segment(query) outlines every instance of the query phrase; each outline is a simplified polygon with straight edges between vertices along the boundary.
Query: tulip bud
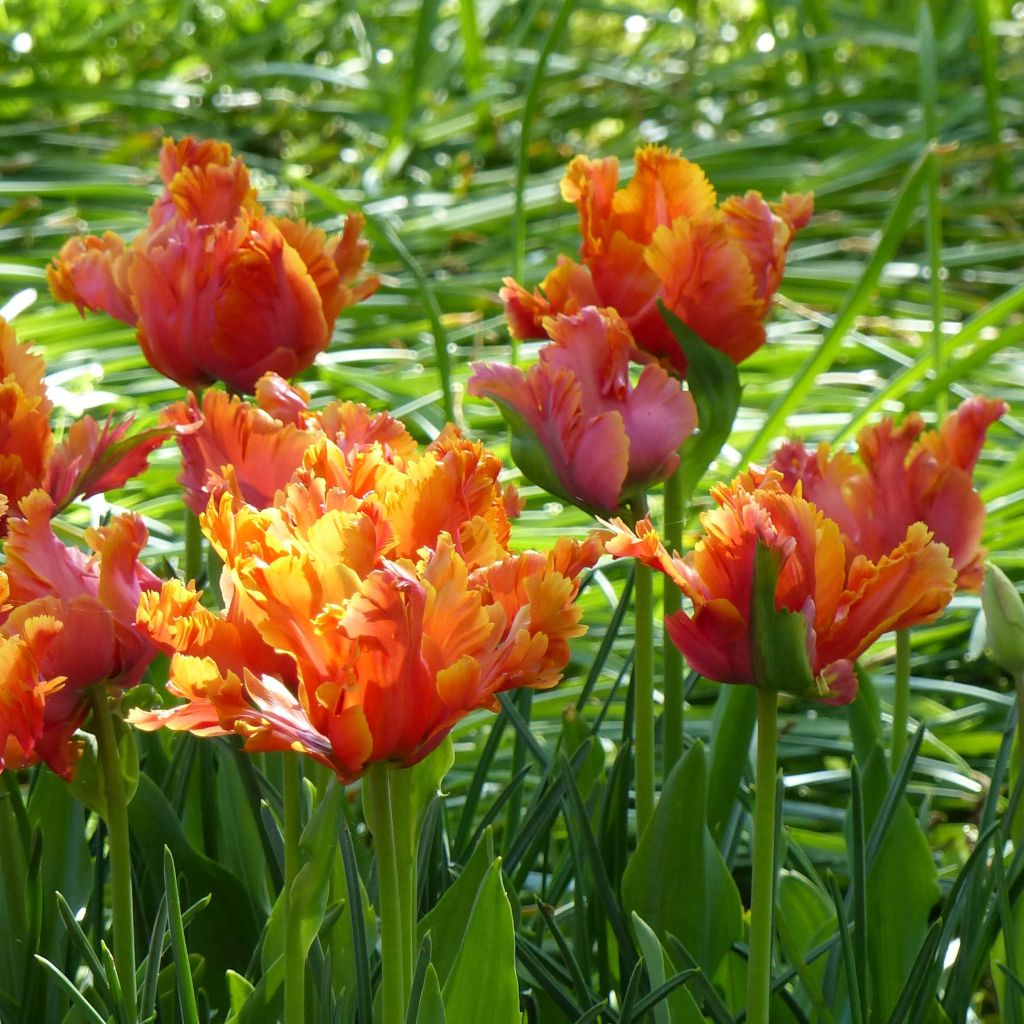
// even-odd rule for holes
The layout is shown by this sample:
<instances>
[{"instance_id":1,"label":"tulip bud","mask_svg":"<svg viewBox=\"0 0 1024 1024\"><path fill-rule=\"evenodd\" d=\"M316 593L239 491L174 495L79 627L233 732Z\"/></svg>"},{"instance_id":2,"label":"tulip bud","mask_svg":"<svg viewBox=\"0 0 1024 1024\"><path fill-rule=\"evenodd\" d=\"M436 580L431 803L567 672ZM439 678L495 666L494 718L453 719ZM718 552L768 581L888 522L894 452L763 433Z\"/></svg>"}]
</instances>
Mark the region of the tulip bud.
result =
<instances>
[{"instance_id":1,"label":"tulip bud","mask_svg":"<svg viewBox=\"0 0 1024 1024\"><path fill-rule=\"evenodd\" d=\"M1024 675L1024 602L1015 586L999 568L991 563L986 563L981 599L987 627L988 645L994 659L1005 671L1016 678Z\"/></svg>"}]
</instances>

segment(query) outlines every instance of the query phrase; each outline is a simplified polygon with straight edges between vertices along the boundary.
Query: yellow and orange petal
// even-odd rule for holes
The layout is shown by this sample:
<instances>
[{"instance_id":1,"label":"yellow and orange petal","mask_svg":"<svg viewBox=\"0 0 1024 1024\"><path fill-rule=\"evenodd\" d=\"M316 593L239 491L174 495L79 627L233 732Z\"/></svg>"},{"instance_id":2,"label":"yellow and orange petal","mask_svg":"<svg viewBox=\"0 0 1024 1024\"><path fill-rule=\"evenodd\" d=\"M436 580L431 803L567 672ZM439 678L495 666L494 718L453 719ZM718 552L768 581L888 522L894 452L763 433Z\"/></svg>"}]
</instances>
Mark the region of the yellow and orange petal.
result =
<instances>
[{"instance_id":1,"label":"yellow and orange petal","mask_svg":"<svg viewBox=\"0 0 1024 1024\"><path fill-rule=\"evenodd\" d=\"M581 155L571 162L562 183L562 197L576 205L580 219L582 266L564 261L533 294L510 279L501 293L514 337L538 337L542 317L562 313L574 315L585 305L614 308L626 322L639 352L669 364L680 376L686 372L686 360L658 309L659 300L705 341L739 362L747 358L765 342L764 320L782 276L788 251L797 231L805 226L814 207L811 195L784 195L778 203L767 203L754 191L716 205L716 192L698 166L662 146L648 146L637 150L634 177L620 189L618 161L613 158L593 160Z\"/></svg>"}]
</instances>

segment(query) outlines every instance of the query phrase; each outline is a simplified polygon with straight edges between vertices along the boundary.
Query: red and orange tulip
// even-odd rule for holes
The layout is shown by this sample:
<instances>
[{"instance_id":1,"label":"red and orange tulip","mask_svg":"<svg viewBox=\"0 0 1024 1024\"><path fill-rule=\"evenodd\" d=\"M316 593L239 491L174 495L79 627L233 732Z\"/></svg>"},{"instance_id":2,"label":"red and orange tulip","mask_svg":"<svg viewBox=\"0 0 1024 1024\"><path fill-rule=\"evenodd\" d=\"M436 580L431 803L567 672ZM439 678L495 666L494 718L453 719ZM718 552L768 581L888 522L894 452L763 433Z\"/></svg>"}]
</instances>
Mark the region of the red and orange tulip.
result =
<instances>
[{"instance_id":1,"label":"red and orange tulip","mask_svg":"<svg viewBox=\"0 0 1024 1024\"><path fill-rule=\"evenodd\" d=\"M161 423L176 429L184 466L179 481L185 489L185 501L197 514L205 510L211 497L230 491L237 499L259 508L268 507L301 464L306 450L321 438L328 437L346 452L379 446L381 457L391 461L411 455L417 446L400 421L385 412L375 413L355 402L333 402L317 411L308 408L308 394L273 373L265 375L255 385L255 404L213 389L207 391L200 402L193 396L166 409Z\"/></svg>"},{"instance_id":2,"label":"red and orange tulip","mask_svg":"<svg viewBox=\"0 0 1024 1024\"><path fill-rule=\"evenodd\" d=\"M926 431L921 416L912 412L899 427L891 418L863 429L858 436L860 464L847 451L833 451L823 443L812 454L800 441L787 443L778 450L771 465L782 474L784 485L791 490L800 484L803 494L839 525L851 560L859 554L875 561L899 543L912 523L923 522L939 542L947 545L957 572L957 587L977 591L983 580L985 549L980 545L984 524L985 507L973 484L973 472L989 426L1009 409L1005 402L977 397L965 401L946 418L938 430Z\"/></svg>"},{"instance_id":3,"label":"red and orange tulip","mask_svg":"<svg viewBox=\"0 0 1024 1024\"><path fill-rule=\"evenodd\" d=\"M647 146L636 151L636 171L628 187L618 188L619 166L616 158L593 160L581 155L571 162L562 183L562 197L578 206L582 239L582 266L564 257L532 294L511 278L502 292L513 335L520 338L544 337L543 318L558 313L574 314L587 305L614 308L625 320L639 349L685 374L686 360L656 307L659 299L707 343L727 354L736 364L747 358L765 342L764 322L783 273L788 250L796 232L807 224L814 206L810 195L784 195L778 203L766 203L756 191L718 204L715 190L699 167L664 147Z\"/></svg>"},{"instance_id":4,"label":"red and orange tulip","mask_svg":"<svg viewBox=\"0 0 1024 1024\"><path fill-rule=\"evenodd\" d=\"M696 671L713 681L764 686L839 704L850 702L857 692L853 661L883 633L934 619L952 598L956 575L945 545L933 542L924 524L912 524L898 544L874 561L862 555L849 559L838 526L802 495L785 491L779 473L749 471L728 486L720 485L711 492L719 507L702 515L704 534L693 552L682 558L668 554L648 521L640 522L635 533L618 520L606 549L613 555L634 557L669 576L693 604L692 614L681 610L665 622L670 637ZM804 619L807 678L780 665L765 665L760 630L754 620L755 562L759 547L768 550L778 569L773 612L794 613Z\"/></svg>"},{"instance_id":5,"label":"red and orange tulip","mask_svg":"<svg viewBox=\"0 0 1024 1024\"><path fill-rule=\"evenodd\" d=\"M53 501L40 489L21 500L21 518L12 517L5 547L5 577L2 589L8 598L0 608L0 644L12 671L0 728L15 736L23 758L43 759L61 774L69 774L75 754L69 737L88 715L87 688L102 682L124 689L137 684L157 649L133 622L141 592L158 588L160 581L137 560L148 536L137 516L117 516L106 526L86 532L92 555L63 545L52 531ZM17 712L23 716L16 732Z\"/></svg>"},{"instance_id":6,"label":"red and orange tulip","mask_svg":"<svg viewBox=\"0 0 1024 1024\"><path fill-rule=\"evenodd\" d=\"M468 386L469 394L488 397L498 403L509 420L517 464L535 482L585 508L607 514L615 513L673 472L680 461L676 451L697 426L693 398L659 366L647 365L634 386L629 376L632 341L627 326L614 311L587 306L575 316L546 317L542 325L553 342L541 349L539 363L526 372L500 364L476 364Z\"/></svg>"},{"instance_id":7,"label":"red and orange tulip","mask_svg":"<svg viewBox=\"0 0 1024 1024\"><path fill-rule=\"evenodd\" d=\"M14 329L0 318L0 494L8 499L12 511L23 498L38 487L48 492L58 510L78 496L86 497L116 489L145 468L150 453L176 429L171 427L153 429L126 436L132 421L130 417L115 425L109 418L103 425L87 416L73 423L60 444L55 443L49 420L52 407L43 380L45 361L17 339Z\"/></svg>"},{"instance_id":8,"label":"red and orange tulip","mask_svg":"<svg viewBox=\"0 0 1024 1024\"><path fill-rule=\"evenodd\" d=\"M331 767L344 781L358 777L371 762L412 765L432 750L460 718L475 708L495 706L497 692L514 687L554 686L568 659L567 640L583 632L573 601L582 569L597 560L600 544L563 541L549 555L509 553L506 496L497 482L500 462L450 429L424 451L389 460L381 444L345 449L323 436L308 450L298 471L270 508L258 509L225 492L201 517L203 529L225 566L221 582L227 610L218 617L202 607L194 590L172 581L159 593L143 595L137 619L159 645L174 653L169 690L188 702L170 709L133 713L132 721L143 729L165 726L210 735L239 732L250 750L300 750Z\"/></svg>"},{"instance_id":9,"label":"red and orange tulip","mask_svg":"<svg viewBox=\"0 0 1024 1024\"><path fill-rule=\"evenodd\" d=\"M153 368L190 389L219 380L238 391L250 392L261 375L271 370L288 378L308 367L329 342L336 318L341 310L371 295L379 283L375 276L362 274L369 247L361 237L363 217L350 214L343 233L328 240L321 230L304 223L265 215L250 184L248 170L227 144L188 137L178 143L165 139L159 164L166 189L150 209L150 224L129 244L115 234L71 238L48 270L50 287L57 300L74 302L79 309L100 310L137 328L138 341Z\"/></svg>"}]
</instances>

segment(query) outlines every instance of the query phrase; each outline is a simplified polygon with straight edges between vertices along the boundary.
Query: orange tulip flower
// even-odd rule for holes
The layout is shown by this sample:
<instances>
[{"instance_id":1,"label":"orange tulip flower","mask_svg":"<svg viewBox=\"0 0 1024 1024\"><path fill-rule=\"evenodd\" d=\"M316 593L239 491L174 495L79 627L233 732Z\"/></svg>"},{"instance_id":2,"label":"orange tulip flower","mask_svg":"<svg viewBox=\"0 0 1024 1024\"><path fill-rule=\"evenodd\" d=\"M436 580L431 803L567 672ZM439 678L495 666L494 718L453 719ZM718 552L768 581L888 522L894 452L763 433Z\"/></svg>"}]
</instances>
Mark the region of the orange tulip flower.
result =
<instances>
[{"instance_id":1,"label":"orange tulip flower","mask_svg":"<svg viewBox=\"0 0 1024 1024\"><path fill-rule=\"evenodd\" d=\"M61 543L52 531L53 501L40 489L21 500L21 518L12 518L5 546L5 584L9 599L0 610L0 634L4 655L13 667L10 694L21 694L21 710L42 708L42 723L33 744L26 744L27 728L15 734L25 757L34 751L60 773L68 774L74 757L68 739L88 714L87 688L103 682L125 689L137 684L157 649L133 622L141 592L158 588L161 581L137 561L148 535L138 516L116 516L108 525L86 532L91 556Z\"/></svg>"},{"instance_id":2,"label":"orange tulip flower","mask_svg":"<svg viewBox=\"0 0 1024 1024\"><path fill-rule=\"evenodd\" d=\"M899 542L913 522L923 522L939 541L947 546L956 568L958 589L977 591L983 579L985 550L981 545L985 508L971 477L989 427L1009 409L1005 402L977 397L964 401L957 410L946 417L938 430L925 431L922 417L912 412L898 428L891 418L863 429L858 436L860 464L846 451L833 452L824 442L811 454L800 441L785 443L777 452L771 465L781 473L785 487L792 490L800 483L802 493L840 526L850 559L861 554L875 561Z\"/></svg>"},{"instance_id":3,"label":"orange tulip flower","mask_svg":"<svg viewBox=\"0 0 1024 1024\"><path fill-rule=\"evenodd\" d=\"M305 451L321 437L328 437L346 451L381 445L382 457L391 460L412 454L417 446L400 421L385 412L373 413L360 403L334 402L320 410L310 410L307 393L273 373L265 375L255 385L255 404L213 389L206 391L200 404L193 395L165 410L160 422L176 430L184 468L178 482L185 488L185 501L197 514L205 510L211 498L228 490L241 500L260 509L272 504L276 492L285 486L302 461Z\"/></svg>"},{"instance_id":4,"label":"orange tulip flower","mask_svg":"<svg viewBox=\"0 0 1024 1024\"><path fill-rule=\"evenodd\" d=\"M189 389L220 380L236 391L250 392L261 375L271 370L289 377L307 368L328 343L339 312L375 292L379 282L375 276L362 274L369 247L361 237L363 217L351 213L342 234L331 238L304 222L266 216L251 187L247 168L225 142L199 142L189 137L177 143L165 138L159 164L166 189L150 209L150 224L129 246L117 234L71 238L48 270L50 288L57 300L74 302L79 309L99 310L136 327L138 340L151 366Z\"/></svg>"},{"instance_id":5,"label":"orange tulip flower","mask_svg":"<svg viewBox=\"0 0 1024 1024\"><path fill-rule=\"evenodd\" d=\"M778 203L766 203L757 191L728 199L718 207L715 191L699 167L664 147L649 146L637 149L635 175L627 187L618 189L619 167L616 157L594 160L579 155L570 163L562 183L562 197L578 207L582 240L582 266L564 257L532 294L510 278L502 292L513 336L520 338L544 337L543 318L558 313L574 314L587 305L614 308L627 323L638 349L684 375L687 361L656 307L659 299L705 341L740 363L765 343L764 321L783 273L788 250L797 231L806 225L814 208L812 195L784 195Z\"/></svg>"},{"instance_id":6,"label":"orange tulip flower","mask_svg":"<svg viewBox=\"0 0 1024 1024\"><path fill-rule=\"evenodd\" d=\"M599 543L562 541L549 555L509 553L506 498L497 482L499 461L450 429L423 452L389 460L381 445L345 450L325 436L316 442L273 506L259 510L225 493L200 517L205 534L225 565L221 581L227 610L218 617L200 605L195 591L174 581L141 599L137 620L159 645L174 653L168 689L188 702L170 709L133 713L131 720L140 728L168 727L204 735L241 734L250 750L299 750L332 768L342 780L356 779L371 762L411 765L430 753L460 718L475 708L496 707L496 693L515 687L553 687L568 659L567 640L583 632L574 600L580 572L599 557Z\"/></svg>"},{"instance_id":7,"label":"orange tulip flower","mask_svg":"<svg viewBox=\"0 0 1024 1024\"><path fill-rule=\"evenodd\" d=\"M469 394L493 398L509 416L514 452L521 469L535 482L589 510L611 515L670 475L678 465L677 449L696 427L696 410L691 396L659 366L647 365L634 386L629 375L632 341L627 327L615 311L586 307L577 315L545 318L543 327L553 342L541 349L539 363L527 372L500 364L475 364L468 386Z\"/></svg>"},{"instance_id":8,"label":"orange tulip flower","mask_svg":"<svg viewBox=\"0 0 1024 1024\"><path fill-rule=\"evenodd\" d=\"M838 704L848 703L856 695L855 659L884 633L934 619L951 599L956 576L946 546L935 542L922 523L912 524L899 544L875 561L860 554L849 561L839 526L798 493L785 492L779 473L749 471L728 486L720 485L711 492L719 507L701 516L705 535L685 558L669 555L648 521L641 521L635 533L619 520L612 523L615 532L606 549L617 557L634 557L667 575L693 604L692 614L681 610L665 622L670 637L698 673L717 682L765 686ZM782 663L775 645L769 657L765 650L766 636L778 646L779 622L756 622L755 565L759 548L767 550L777 571L772 614L792 613L803 619L794 667Z\"/></svg>"},{"instance_id":9,"label":"orange tulip flower","mask_svg":"<svg viewBox=\"0 0 1024 1024\"><path fill-rule=\"evenodd\" d=\"M152 429L127 436L132 420L130 416L116 425L109 419L102 424L87 416L73 423L61 443L56 445L49 422L52 405L43 382L45 361L17 339L14 329L0 317L0 492L13 508L32 491L40 487L49 494L58 510L77 497L86 497L116 489L147 466L149 454L178 428L169 427Z\"/></svg>"}]
</instances>

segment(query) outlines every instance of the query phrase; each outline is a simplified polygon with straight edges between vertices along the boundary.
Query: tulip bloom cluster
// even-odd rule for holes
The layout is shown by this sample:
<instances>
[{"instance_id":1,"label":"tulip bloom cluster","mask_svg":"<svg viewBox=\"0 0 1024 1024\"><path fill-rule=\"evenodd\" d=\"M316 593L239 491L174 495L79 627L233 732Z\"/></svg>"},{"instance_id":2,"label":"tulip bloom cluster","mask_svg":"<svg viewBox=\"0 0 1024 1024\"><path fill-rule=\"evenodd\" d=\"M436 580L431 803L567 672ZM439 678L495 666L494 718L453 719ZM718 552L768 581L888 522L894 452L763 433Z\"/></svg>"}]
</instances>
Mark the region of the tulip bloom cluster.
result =
<instances>
[{"instance_id":1,"label":"tulip bloom cluster","mask_svg":"<svg viewBox=\"0 0 1024 1024\"><path fill-rule=\"evenodd\" d=\"M781 202L768 205L756 191L718 203L715 191L699 167L663 147L651 146L637 150L635 175L627 187L618 189L618 160L573 159L562 182L562 197L576 204L580 216L582 265L563 257L533 294L509 277L502 292L511 331L515 338L548 338L537 365L525 375L507 366L476 365L469 393L493 398L509 423L516 462L532 481L594 513L612 515L638 503L650 488L671 476L678 465L677 450L697 427L693 399L675 385L669 373L682 378L688 369L683 350L658 308L660 301L703 341L739 363L764 343L766 317L794 235L811 218L811 196L784 196ZM633 387L629 373L630 359L649 364Z\"/></svg>"},{"instance_id":2,"label":"tulip bloom cluster","mask_svg":"<svg viewBox=\"0 0 1024 1024\"><path fill-rule=\"evenodd\" d=\"M424 451L402 452L379 440L341 445L323 435L305 453L300 466L269 508L255 508L226 491L200 517L205 534L224 563L222 590L227 611L217 616L201 605L196 590L171 580L159 593L143 596L137 620L157 644L173 653L169 689L187 704L133 715L135 725L190 730L203 735L242 734L249 750L300 750L332 768L344 780L356 779L374 761L410 765L427 755L467 711L496 705L496 693L515 687L555 686L568 659L568 640L583 633L574 603L580 572L600 556L600 540L562 541L548 554L510 554L507 499L497 482L500 461L450 428Z\"/></svg>"},{"instance_id":3,"label":"tulip bloom cluster","mask_svg":"<svg viewBox=\"0 0 1024 1024\"><path fill-rule=\"evenodd\" d=\"M719 507L701 516L705 534L693 552L682 558L668 554L650 523L642 520L635 533L619 520L614 523L615 535L606 545L611 555L633 557L667 575L693 604L692 613L680 611L666 621L667 632L697 672L717 682L762 686L838 704L846 704L856 696L855 659L884 633L934 619L952 598L956 576L946 545L935 543L923 523L912 524L898 544L876 560L848 554L838 525L798 492L786 493L780 473L750 470L728 486L717 485L711 493ZM773 611L796 613L805 621L806 650L793 652L798 669L770 661L766 631L778 625L755 621L755 569L759 547L767 550L777 574ZM801 660L808 671L799 671Z\"/></svg>"},{"instance_id":4,"label":"tulip bloom cluster","mask_svg":"<svg viewBox=\"0 0 1024 1024\"><path fill-rule=\"evenodd\" d=\"M358 213L348 216L343 234L330 239L306 222L268 216L258 202L245 165L225 143L187 138L177 143L165 139L159 170L166 188L150 209L149 226L129 244L117 234L71 238L48 270L50 287L57 300L74 302L79 309L100 310L137 328L138 341L152 367L189 389L220 380L236 391L249 392L263 373L273 371L288 377L305 370L328 344L338 313L376 291L378 278L362 273L369 247L361 237L363 219Z\"/></svg>"}]
</instances>

